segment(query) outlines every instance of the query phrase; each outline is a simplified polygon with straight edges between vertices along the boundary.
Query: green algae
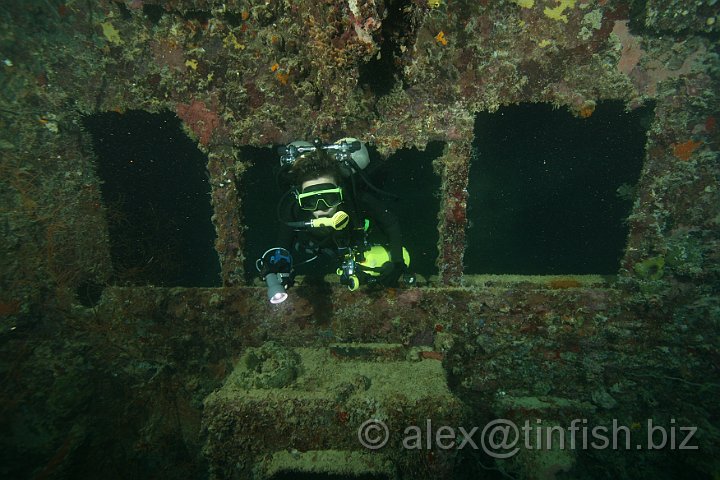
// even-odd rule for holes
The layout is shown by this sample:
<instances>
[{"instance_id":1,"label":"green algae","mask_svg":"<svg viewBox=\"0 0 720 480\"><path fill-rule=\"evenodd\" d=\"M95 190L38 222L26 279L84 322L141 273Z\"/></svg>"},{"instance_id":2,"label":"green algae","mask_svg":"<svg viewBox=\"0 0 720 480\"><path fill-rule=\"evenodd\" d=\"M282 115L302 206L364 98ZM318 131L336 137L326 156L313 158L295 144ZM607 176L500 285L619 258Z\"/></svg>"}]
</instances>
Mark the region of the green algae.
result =
<instances>
[{"instance_id":1,"label":"green algae","mask_svg":"<svg viewBox=\"0 0 720 480\"><path fill-rule=\"evenodd\" d=\"M253 349L239 362L221 390L216 395L226 400L235 399L261 399L265 398L286 399L335 399L346 396L356 396L366 399L387 398L399 393L409 401L416 401L429 397L446 397L452 395L445 382L445 373L440 362L433 359L421 360L414 354L415 361L404 360L408 355L409 348L394 344L342 344L345 353L341 353L337 346L329 348L281 348L269 341L258 349ZM278 378L259 380L255 358L258 351L273 352L274 358L271 362L278 365ZM296 379L289 371L294 370L297 374ZM290 358L295 358L294 363L290 368ZM347 395L349 388L352 393Z\"/></svg>"}]
</instances>

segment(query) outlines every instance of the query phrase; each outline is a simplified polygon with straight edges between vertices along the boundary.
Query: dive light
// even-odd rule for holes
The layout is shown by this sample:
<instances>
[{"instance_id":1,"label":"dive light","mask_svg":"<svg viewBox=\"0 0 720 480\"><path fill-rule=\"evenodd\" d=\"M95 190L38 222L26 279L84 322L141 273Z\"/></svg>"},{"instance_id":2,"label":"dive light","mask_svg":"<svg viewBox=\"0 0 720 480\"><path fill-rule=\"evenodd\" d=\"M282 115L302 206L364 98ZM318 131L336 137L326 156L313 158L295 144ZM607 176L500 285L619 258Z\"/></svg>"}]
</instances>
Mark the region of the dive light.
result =
<instances>
[{"instance_id":1,"label":"dive light","mask_svg":"<svg viewBox=\"0 0 720 480\"><path fill-rule=\"evenodd\" d=\"M264 278L268 288L267 291L268 298L271 304L278 304L283 302L289 297L284 287L281 282L282 274L271 273Z\"/></svg>"},{"instance_id":2,"label":"dive light","mask_svg":"<svg viewBox=\"0 0 720 480\"><path fill-rule=\"evenodd\" d=\"M308 221L298 222L287 222L287 225L293 228L307 228L330 227L336 230L342 230L348 225L350 217L345 211L337 211L332 217L326 218L316 218Z\"/></svg>"},{"instance_id":3,"label":"dive light","mask_svg":"<svg viewBox=\"0 0 720 480\"><path fill-rule=\"evenodd\" d=\"M268 288L267 293L270 303L277 304L284 302L289 297L283 284L283 279L292 275L292 257L287 249L275 247L267 250L256 262L256 268L261 274L271 270L263 276Z\"/></svg>"}]
</instances>

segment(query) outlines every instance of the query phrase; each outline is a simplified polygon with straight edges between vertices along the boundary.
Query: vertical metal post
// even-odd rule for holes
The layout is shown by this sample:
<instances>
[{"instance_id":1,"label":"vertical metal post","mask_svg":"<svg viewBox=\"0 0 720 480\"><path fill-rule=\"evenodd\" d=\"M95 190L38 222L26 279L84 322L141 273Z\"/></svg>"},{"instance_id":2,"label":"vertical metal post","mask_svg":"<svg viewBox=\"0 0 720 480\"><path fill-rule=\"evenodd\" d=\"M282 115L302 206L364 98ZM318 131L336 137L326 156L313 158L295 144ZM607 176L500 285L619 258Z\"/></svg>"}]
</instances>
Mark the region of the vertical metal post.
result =
<instances>
[{"instance_id":1,"label":"vertical metal post","mask_svg":"<svg viewBox=\"0 0 720 480\"><path fill-rule=\"evenodd\" d=\"M228 147L219 147L208 151L208 170L211 186L212 203L214 211L212 220L217 235L215 246L221 265L221 277L223 286L237 285L243 281L244 277L243 231L241 213L241 201L238 194L236 176L244 169L241 163L237 163L237 156L235 151Z\"/></svg>"},{"instance_id":2,"label":"vertical metal post","mask_svg":"<svg viewBox=\"0 0 720 480\"><path fill-rule=\"evenodd\" d=\"M471 139L449 142L443 156L435 161L436 172L441 176L441 205L439 213L439 234L437 267L441 284L446 285L459 285L462 281L467 219L467 202L468 194L467 190L471 147Z\"/></svg>"}]
</instances>

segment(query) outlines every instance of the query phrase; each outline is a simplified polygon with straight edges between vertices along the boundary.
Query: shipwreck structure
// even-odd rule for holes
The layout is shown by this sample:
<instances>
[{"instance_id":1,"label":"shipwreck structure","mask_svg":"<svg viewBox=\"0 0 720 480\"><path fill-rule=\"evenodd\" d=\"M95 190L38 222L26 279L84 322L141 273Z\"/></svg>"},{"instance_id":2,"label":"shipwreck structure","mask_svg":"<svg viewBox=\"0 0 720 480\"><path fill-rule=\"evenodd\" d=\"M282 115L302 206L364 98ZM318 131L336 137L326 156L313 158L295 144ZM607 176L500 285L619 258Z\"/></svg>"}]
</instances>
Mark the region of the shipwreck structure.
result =
<instances>
[{"instance_id":1,"label":"shipwreck structure","mask_svg":"<svg viewBox=\"0 0 720 480\"><path fill-rule=\"evenodd\" d=\"M28 0L0 5L1 159L0 372L3 478L470 478L608 478L718 478L720 366L720 161L718 28L720 4L714 0L325 0ZM546 104L588 121L607 102L650 111L639 180L623 191L631 200L624 251L613 275L469 275L464 265L469 219L468 179L473 160L476 116L514 105ZM436 271L415 288L349 291L340 285L300 283L286 304L270 306L261 287L249 281L245 192L257 152L301 138L335 139L344 135L363 139L383 162L401 150L441 145L433 165L438 199ZM137 225L104 191L118 171L102 179L99 134L121 136L101 122L136 115L176 117L206 176L211 208L202 216L215 236L216 280L209 285L165 284L162 274L183 261L180 254L148 242L139 256L124 264L113 254ZM480 440L500 418L529 435L516 451L502 448L503 428ZM619 442L593 445L577 440L595 426L620 435ZM372 419L371 442L388 427L387 444L364 446L357 434ZM168 231L163 215L155 214L157 231ZM149 191L135 176L137 196ZM166 166L164 184L178 171Z\"/></svg>"}]
</instances>

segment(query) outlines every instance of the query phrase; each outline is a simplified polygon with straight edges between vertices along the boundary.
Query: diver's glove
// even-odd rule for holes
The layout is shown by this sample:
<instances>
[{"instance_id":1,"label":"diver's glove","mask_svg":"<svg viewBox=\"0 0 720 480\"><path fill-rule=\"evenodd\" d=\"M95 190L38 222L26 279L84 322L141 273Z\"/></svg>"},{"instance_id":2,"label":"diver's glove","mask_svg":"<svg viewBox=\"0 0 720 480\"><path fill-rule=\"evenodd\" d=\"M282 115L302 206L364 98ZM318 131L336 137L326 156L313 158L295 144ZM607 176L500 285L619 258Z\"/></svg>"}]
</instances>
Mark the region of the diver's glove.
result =
<instances>
[{"instance_id":1,"label":"diver's glove","mask_svg":"<svg viewBox=\"0 0 720 480\"><path fill-rule=\"evenodd\" d=\"M407 268L403 262L385 262L380 268L380 274L377 279L378 283L379 283L386 287L397 287L399 279Z\"/></svg>"}]
</instances>

